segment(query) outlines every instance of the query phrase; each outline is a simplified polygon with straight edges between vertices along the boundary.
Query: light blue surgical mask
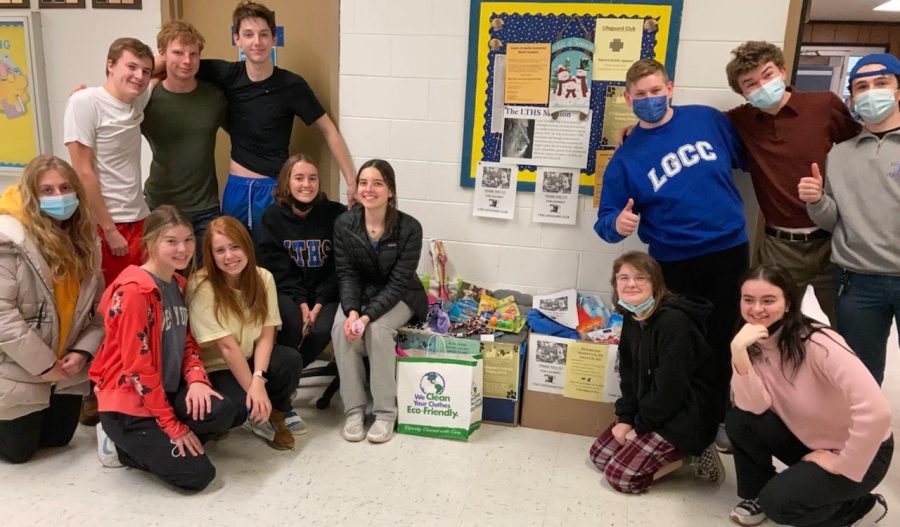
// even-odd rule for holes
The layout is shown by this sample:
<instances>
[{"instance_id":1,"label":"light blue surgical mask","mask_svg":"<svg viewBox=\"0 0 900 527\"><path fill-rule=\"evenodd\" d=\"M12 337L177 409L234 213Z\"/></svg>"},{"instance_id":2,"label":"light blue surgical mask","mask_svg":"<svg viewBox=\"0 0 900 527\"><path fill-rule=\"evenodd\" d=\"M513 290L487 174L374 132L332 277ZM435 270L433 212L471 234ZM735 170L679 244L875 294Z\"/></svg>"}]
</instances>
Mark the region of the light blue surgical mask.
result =
<instances>
[{"instance_id":1,"label":"light blue surgical mask","mask_svg":"<svg viewBox=\"0 0 900 527\"><path fill-rule=\"evenodd\" d=\"M655 303L654 297L650 296L647 300L636 306L625 302L621 299L618 300L618 305L622 307L628 311L633 314L640 314L647 311L653 307Z\"/></svg>"},{"instance_id":2,"label":"light blue surgical mask","mask_svg":"<svg viewBox=\"0 0 900 527\"><path fill-rule=\"evenodd\" d=\"M40 197L40 209L43 213L52 218L61 221L68 220L78 208L79 201L75 193L69 193L55 196L44 196Z\"/></svg>"},{"instance_id":3,"label":"light blue surgical mask","mask_svg":"<svg viewBox=\"0 0 900 527\"><path fill-rule=\"evenodd\" d=\"M632 109L634 114L643 122L652 123L658 122L665 117L668 107L668 100L666 95L649 97L638 99L633 99Z\"/></svg>"},{"instance_id":4,"label":"light blue surgical mask","mask_svg":"<svg viewBox=\"0 0 900 527\"><path fill-rule=\"evenodd\" d=\"M750 104L755 107L762 110L770 109L778 105L782 99L786 88L782 78L779 76L762 85L758 89L747 95L747 99Z\"/></svg>"},{"instance_id":5,"label":"light blue surgical mask","mask_svg":"<svg viewBox=\"0 0 900 527\"><path fill-rule=\"evenodd\" d=\"M854 98L854 106L855 110L864 121L871 124L877 124L882 122L889 117L898 103L894 96L895 90L889 89L870 89L859 96Z\"/></svg>"}]
</instances>

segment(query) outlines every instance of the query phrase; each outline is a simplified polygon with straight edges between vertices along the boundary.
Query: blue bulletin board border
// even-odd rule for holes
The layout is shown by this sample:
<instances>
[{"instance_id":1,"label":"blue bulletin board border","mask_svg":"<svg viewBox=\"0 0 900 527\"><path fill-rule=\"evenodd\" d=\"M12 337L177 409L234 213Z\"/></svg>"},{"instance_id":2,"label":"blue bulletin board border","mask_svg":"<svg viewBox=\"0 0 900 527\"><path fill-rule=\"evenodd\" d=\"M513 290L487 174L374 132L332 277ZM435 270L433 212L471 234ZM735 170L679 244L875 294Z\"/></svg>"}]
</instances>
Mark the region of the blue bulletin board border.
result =
<instances>
[{"instance_id":1,"label":"blue bulletin board border","mask_svg":"<svg viewBox=\"0 0 900 527\"><path fill-rule=\"evenodd\" d=\"M476 170L478 161L499 161L498 137L491 138L490 129L490 89L493 73L493 57L498 54L485 45L488 41L483 31L490 28L490 20L495 14L507 17L541 17L559 27L563 18L604 16L619 18L655 18L660 24L660 31L645 32L643 36L641 57L665 55L663 61L670 76L674 79L683 5L683 0L541 0L528 2L488 0L471 0L470 11L465 113L460 179L460 186L474 188ZM610 86L624 86L623 82L591 81L591 107L593 111L588 154L588 166L580 171L579 194L592 195L594 191L594 165L595 151L602 148L599 143L606 89ZM519 165L518 191L534 191L536 166ZM663 28L661 18L665 10L659 8L670 8L667 27ZM552 42L532 33L530 42ZM661 42L655 37L664 33L666 38Z\"/></svg>"}]
</instances>

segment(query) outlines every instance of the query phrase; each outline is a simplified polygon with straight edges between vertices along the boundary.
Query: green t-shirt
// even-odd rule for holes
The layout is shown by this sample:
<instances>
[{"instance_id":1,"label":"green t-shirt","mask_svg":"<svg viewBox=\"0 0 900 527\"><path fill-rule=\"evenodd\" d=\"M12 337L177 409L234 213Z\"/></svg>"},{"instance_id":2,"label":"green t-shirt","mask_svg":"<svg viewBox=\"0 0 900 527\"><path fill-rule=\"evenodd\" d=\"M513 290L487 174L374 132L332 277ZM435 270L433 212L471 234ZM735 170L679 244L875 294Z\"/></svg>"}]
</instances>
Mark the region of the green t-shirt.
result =
<instances>
[{"instance_id":1,"label":"green t-shirt","mask_svg":"<svg viewBox=\"0 0 900 527\"><path fill-rule=\"evenodd\" d=\"M226 100L222 92L209 83L198 81L198 87L190 93L173 93L165 89L161 82L154 88L149 102L145 110L141 131L147 139L153 154L149 177L144 186L145 199L151 209L164 204L171 204L186 212L195 212L219 206L217 177L215 167L215 150L217 129L224 124Z\"/></svg>"}]
</instances>

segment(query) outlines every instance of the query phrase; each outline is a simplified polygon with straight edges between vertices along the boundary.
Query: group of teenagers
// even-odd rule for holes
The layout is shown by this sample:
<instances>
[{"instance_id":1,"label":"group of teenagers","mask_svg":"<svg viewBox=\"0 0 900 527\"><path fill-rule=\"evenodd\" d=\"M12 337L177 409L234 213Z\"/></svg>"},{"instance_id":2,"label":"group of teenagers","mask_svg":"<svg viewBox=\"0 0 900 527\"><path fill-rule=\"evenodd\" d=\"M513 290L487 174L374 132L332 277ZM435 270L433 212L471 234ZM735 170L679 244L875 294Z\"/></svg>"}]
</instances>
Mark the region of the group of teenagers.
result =
<instances>
[{"instance_id":1,"label":"group of teenagers","mask_svg":"<svg viewBox=\"0 0 900 527\"><path fill-rule=\"evenodd\" d=\"M747 102L725 113L703 105L671 105L674 87L663 65L652 58L639 60L626 73L625 99L639 122L621 133L620 142L606 169L595 231L605 242L616 243L637 232L650 253L627 253L614 262L612 284L616 304L625 315L619 350L622 397L615 402L616 420L590 447L590 457L614 489L638 494L691 459L695 475L718 482L724 477L719 451L733 454L739 500L728 516L739 525L757 525L768 519L782 525L807 526L885 525L887 500L873 491L887 473L893 451L890 405L881 390L891 324L900 319L900 58L883 52L860 57L848 72L849 105L830 92L799 92L788 86L782 50L770 43L750 41L736 48L725 70L730 87ZM757 241L756 264L751 268L744 206L735 182L734 168L749 172L766 228ZM810 284L828 321L815 321L801 313L803 295ZM788 468L776 472L773 457Z\"/></svg>"},{"instance_id":2,"label":"group of teenagers","mask_svg":"<svg viewBox=\"0 0 900 527\"><path fill-rule=\"evenodd\" d=\"M396 178L390 163L375 158L355 171L344 140L302 77L273 65L274 13L262 4L244 1L233 12L233 37L246 61L199 60L204 38L185 21L167 22L158 34L158 56L136 38L117 39L109 48L104 86L74 91L66 107L64 139L73 164L47 154L32 159L20 180L0 196L0 458L25 463L41 448L68 445L79 422L96 421L100 462L145 470L177 488L202 491L216 476L202 445L242 425L280 449L290 449L307 427L290 402L304 369L332 342L346 417L341 434L348 441L388 442L397 416L394 341L398 327L425 316L428 298L416 273L424 237L418 220L398 210ZM788 86L782 51L767 42L749 42L736 49L727 71L730 86L749 102L724 114L705 106L672 106L673 85L662 63L642 58L627 71L625 99L638 118L607 166L595 231L612 244L637 232L650 253L626 252L612 266L613 299L625 318L619 352L622 397L615 403L617 419L591 446L590 456L615 490L637 494L696 455L695 474L720 482L725 472L715 446L733 453L740 501L729 515L738 524L851 525L883 518L888 504L873 491L887 472L893 450L890 407L881 391L888 332L900 313L900 137L900 59L883 53L862 58L850 73L851 109L832 93L801 93ZM349 209L322 193L316 161L304 154L288 155L294 116L320 130L347 183ZM757 264L751 269L743 204L733 179L733 168L749 170L766 226ZM214 157L216 131L228 130L232 149L227 183L219 203ZM802 315L801 301L808 284L834 327ZM142 133L154 152L149 179L141 183L140 146ZM371 393L374 418L367 430L366 408ZM777 473L772 456L788 467Z\"/></svg>"}]
</instances>

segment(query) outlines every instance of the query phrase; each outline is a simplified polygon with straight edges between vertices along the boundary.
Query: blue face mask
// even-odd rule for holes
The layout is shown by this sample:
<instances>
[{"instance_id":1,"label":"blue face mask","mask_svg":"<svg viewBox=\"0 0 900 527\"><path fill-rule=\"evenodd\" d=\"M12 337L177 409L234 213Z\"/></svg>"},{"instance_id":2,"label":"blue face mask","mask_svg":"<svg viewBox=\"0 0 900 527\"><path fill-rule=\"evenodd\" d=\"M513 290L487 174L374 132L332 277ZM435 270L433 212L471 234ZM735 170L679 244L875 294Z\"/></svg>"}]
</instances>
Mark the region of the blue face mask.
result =
<instances>
[{"instance_id":1,"label":"blue face mask","mask_svg":"<svg viewBox=\"0 0 900 527\"><path fill-rule=\"evenodd\" d=\"M649 97L638 99L633 99L632 109L637 118L644 122L651 123L656 123L665 117L668 107L668 100L666 95Z\"/></svg>"},{"instance_id":2,"label":"blue face mask","mask_svg":"<svg viewBox=\"0 0 900 527\"><path fill-rule=\"evenodd\" d=\"M772 108L778 105L782 99L786 88L783 79L779 76L770 81L748 95L747 99L750 104L755 107L763 110Z\"/></svg>"},{"instance_id":3,"label":"blue face mask","mask_svg":"<svg viewBox=\"0 0 900 527\"><path fill-rule=\"evenodd\" d=\"M622 307L628 311L633 314L639 314L647 311L653 307L655 303L654 297L650 296L647 300L636 306L629 304L625 302L621 299L618 300L618 305Z\"/></svg>"},{"instance_id":4,"label":"blue face mask","mask_svg":"<svg viewBox=\"0 0 900 527\"><path fill-rule=\"evenodd\" d=\"M52 218L61 221L68 220L78 208L79 201L75 193L68 193L63 195L53 196L44 196L40 197L40 209L43 213Z\"/></svg>"},{"instance_id":5,"label":"blue face mask","mask_svg":"<svg viewBox=\"0 0 900 527\"><path fill-rule=\"evenodd\" d=\"M871 124L877 124L882 122L889 117L899 102L894 99L894 89L870 89L854 99L854 106L855 110L864 121Z\"/></svg>"}]
</instances>

